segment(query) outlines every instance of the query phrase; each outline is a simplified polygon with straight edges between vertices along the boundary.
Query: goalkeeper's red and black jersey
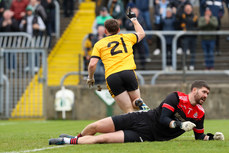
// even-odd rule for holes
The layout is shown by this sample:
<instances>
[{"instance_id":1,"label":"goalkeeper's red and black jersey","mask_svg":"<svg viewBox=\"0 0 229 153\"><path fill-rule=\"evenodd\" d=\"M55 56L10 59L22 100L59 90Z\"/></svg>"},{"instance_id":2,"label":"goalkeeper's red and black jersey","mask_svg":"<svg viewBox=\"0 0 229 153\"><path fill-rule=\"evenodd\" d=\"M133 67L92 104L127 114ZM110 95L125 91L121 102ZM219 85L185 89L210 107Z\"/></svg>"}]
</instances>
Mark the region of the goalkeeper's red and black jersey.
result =
<instances>
[{"instance_id":1,"label":"goalkeeper's red and black jersey","mask_svg":"<svg viewBox=\"0 0 229 153\"><path fill-rule=\"evenodd\" d=\"M192 106L189 100L189 96L186 94L178 91L173 93L172 93L166 97L166 98L160 105L160 106L153 110L148 112L150 116L151 116L153 121L152 125L153 127L154 139L157 141L169 140L177 137L186 132L178 127L173 129L169 127L169 123L173 120L177 120L182 122L186 121L190 121L196 124L196 126L193 130L195 134L196 139L202 139L204 131L203 123L204 121L205 114L204 110L202 106L198 104L196 106Z\"/></svg>"}]
</instances>

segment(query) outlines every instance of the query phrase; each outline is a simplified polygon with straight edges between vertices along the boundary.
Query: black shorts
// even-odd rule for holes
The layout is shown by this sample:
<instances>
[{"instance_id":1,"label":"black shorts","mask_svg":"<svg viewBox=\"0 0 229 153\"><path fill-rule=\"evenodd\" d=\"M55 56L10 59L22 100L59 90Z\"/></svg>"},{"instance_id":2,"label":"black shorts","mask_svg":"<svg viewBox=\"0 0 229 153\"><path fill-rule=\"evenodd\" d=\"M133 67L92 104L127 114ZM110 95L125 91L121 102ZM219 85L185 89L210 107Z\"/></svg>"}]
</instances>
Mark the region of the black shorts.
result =
<instances>
[{"instance_id":1,"label":"black shorts","mask_svg":"<svg viewBox=\"0 0 229 153\"><path fill-rule=\"evenodd\" d=\"M137 89L138 89L138 82L136 74L134 70L127 70L123 71L112 74L106 78L106 81L107 87L112 97L114 97L120 94L125 91L133 91Z\"/></svg>"},{"instance_id":2,"label":"black shorts","mask_svg":"<svg viewBox=\"0 0 229 153\"><path fill-rule=\"evenodd\" d=\"M148 115L147 112L142 112L138 111L140 112L133 112L121 115L111 117L114 123L115 129L116 131L123 130L124 134L124 142L137 142L150 141L154 141L152 122L152 121Z\"/></svg>"}]
</instances>

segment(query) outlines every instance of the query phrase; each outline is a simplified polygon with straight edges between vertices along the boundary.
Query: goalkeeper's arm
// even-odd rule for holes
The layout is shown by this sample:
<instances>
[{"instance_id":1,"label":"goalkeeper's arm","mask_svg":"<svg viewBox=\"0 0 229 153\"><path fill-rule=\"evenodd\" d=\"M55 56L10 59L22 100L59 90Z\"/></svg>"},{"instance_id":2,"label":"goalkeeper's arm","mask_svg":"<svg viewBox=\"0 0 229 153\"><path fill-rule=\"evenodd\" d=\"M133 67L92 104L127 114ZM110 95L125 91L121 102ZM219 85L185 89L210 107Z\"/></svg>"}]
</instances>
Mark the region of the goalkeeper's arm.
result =
<instances>
[{"instance_id":1,"label":"goalkeeper's arm","mask_svg":"<svg viewBox=\"0 0 229 153\"><path fill-rule=\"evenodd\" d=\"M136 33L138 37L138 42L139 42L145 37L145 33L143 28L142 27L139 23L137 19L136 14L134 12L133 13L129 7L128 10L127 15L128 17L132 22L134 26Z\"/></svg>"},{"instance_id":2,"label":"goalkeeper's arm","mask_svg":"<svg viewBox=\"0 0 229 153\"><path fill-rule=\"evenodd\" d=\"M222 132L216 132L215 134L209 133L206 134L202 133L196 133L195 131L195 139L198 140L206 140L204 141L209 140L224 140L224 136Z\"/></svg>"},{"instance_id":3,"label":"goalkeeper's arm","mask_svg":"<svg viewBox=\"0 0 229 153\"><path fill-rule=\"evenodd\" d=\"M172 116L173 112L172 111L168 109L163 107L162 110L162 112L160 118L160 123L166 126L169 126L171 128L179 128L187 132L188 131L192 130L195 127L197 126L193 123L189 121L182 122L180 121L176 121L171 119L170 116Z\"/></svg>"}]
</instances>

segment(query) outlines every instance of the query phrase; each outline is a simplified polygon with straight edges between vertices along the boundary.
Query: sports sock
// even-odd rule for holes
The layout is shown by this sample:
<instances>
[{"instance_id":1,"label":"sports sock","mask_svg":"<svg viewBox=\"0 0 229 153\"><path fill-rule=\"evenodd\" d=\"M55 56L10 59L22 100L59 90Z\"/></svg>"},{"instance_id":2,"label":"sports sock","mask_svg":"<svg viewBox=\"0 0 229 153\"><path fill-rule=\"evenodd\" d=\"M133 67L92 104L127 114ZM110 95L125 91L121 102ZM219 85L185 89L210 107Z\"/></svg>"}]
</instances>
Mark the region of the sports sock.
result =
<instances>
[{"instance_id":1,"label":"sports sock","mask_svg":"<svg viewBox=\"0 0 229 153\"><path fill-rule=\"evenodd\" d=\"M70 144L70 142L71 138L64 138L65 145L66 144Z\"/></svg>"},{"instance_id":2,"label":"sports sock","mask_svg":"<svg viewBox=\"0 0 229 153\"><path fill-rule=\"evenodd\" d=\"M70 144L78 144L78 137L76 138L71 138L70 140Z\"/></svg>"}]
</instances>

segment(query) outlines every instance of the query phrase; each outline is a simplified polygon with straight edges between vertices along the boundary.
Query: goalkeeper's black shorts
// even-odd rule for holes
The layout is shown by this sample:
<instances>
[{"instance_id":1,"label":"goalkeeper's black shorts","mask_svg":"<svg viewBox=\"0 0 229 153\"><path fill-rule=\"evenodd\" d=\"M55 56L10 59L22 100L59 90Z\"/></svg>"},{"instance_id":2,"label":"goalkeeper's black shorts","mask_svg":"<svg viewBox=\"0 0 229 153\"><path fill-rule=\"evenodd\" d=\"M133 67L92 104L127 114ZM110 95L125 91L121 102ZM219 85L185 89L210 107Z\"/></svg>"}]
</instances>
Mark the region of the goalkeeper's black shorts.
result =
<instances>
[{"instance_id":1,"label":"goalkeeper's black shorts","mask_svg":"<svg viewBox=\"0 0 229 153\"><path fill-rule=\"evenodd\" d=\"M138 89L138 82L136 74L134 70L126 70L112 74L111 75L107 77L106 81L107 87L112 97L114 97L120 94L125 91L133 91L137 89Z\"/></svg>"},{"instance_id":2,"label":"goalkeeper's black shorts","mask_svg":"<svg viewBox=\"0 0 229 153\"><path fill-rule=\"evenodd\" d=\"M116 131L123 130L124 134L124 142L137 142L150 141L154 141L152 122L152 121L147 113L148 112L142 112L138 111L140 112L134 112L116 116L113 116L112 119L114 123Z\"/></svg>"}]
</instances>

